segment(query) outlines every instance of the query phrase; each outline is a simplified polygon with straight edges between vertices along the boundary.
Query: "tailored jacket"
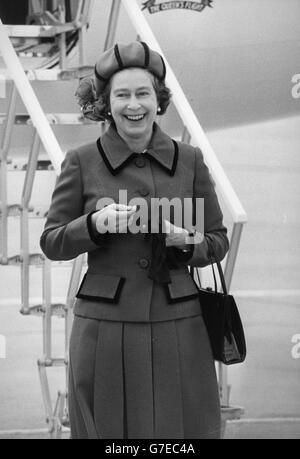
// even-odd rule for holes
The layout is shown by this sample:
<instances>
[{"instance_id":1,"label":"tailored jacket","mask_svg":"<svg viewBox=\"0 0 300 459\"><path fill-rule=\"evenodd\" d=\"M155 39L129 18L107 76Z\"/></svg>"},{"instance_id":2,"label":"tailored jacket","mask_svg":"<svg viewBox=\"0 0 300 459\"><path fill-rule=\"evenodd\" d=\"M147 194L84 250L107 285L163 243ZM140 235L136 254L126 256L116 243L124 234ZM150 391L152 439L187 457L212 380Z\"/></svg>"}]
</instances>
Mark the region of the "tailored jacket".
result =
<instances>
[{"instance_id":1,"label":"tailored jacket","mask_svg":"<svg viewBox=\"0 0 300 459\"><path fill-rule=\"evenodd\" d=\"M88 251L88 268L77 294L74 311L75 315L102 320L142 322L170 320L201 314L197 287L190 275L187 266L204 267L210 263L207 240L209 238L214 247L216 257L222 261L228 249L227 231L222 222L223 217L209 172L203 160L203 155L199 149L183 143L174 141L155 124L152 139L147 152L134 154L118 134L115 128L111 126L106 133L95 142L82 146L67 153L52 197L52 201L40 243L43 252L50 260L70 260ZM97 209L98 199L109 198L114 202L119 203L119 190L127 190L128 205L133 198L144 198L151 209L150 198L204 198L204 242L190 247L192 252L183 257L178 256L178 267L169 271L170 283L160 284L149 277L149 268L151 261L151 245L143 233L96 234L91 223L91 216Z\"/></svg>"}]
</instances>

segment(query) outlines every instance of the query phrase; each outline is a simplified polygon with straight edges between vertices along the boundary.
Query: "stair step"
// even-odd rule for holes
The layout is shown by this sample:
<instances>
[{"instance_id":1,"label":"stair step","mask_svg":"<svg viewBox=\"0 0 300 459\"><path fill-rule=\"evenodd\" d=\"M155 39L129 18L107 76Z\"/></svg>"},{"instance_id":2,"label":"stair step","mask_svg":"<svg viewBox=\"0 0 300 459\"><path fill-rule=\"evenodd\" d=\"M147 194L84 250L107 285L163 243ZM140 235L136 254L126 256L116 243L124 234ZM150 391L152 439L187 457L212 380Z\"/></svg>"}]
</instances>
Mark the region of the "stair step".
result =
<instances>
[{"instance_id":1,"label":"stair step","mask_svg":"<svg viewBox=\"0 0 300 459\"><path fill-rule=\"evenodd\" d=\"M92 66L87 65L78 67L66 69L35 69L25 70L27 77L30 81L40 81L44 82L55 81L70 81L82 78L88 76L93 76L94 72L94 67ZM7 69L1 69L1 74L6 80L10 80L10 75ZM19 56L21 56L23 51L24 52L27 50L32 48L32 45L20 48Z\"/></svg>"},{"instance_id":2,"label":"stair step","mask_svg":"<svg viewBox=\"0 0 300 459\"><path fill-rule=\"evenodd\" d=\"M42 219L46 218L49 210L49 206L35 206L37 207L30 206L28 210L29 211L28 216L29 219ZM22 213L22 209L21 205L17 204L13 204L15 205L8 205L8 215L6 216L13 218L18 218L20 217ZM1 218L2 213L0 207L0 220Z\"/></svg>"},{"instance_id":3,"label":"stair step","mask_svg":"<svg viewBox=\"0 0 300 459\"><path fill-rule=\"evenodd\" d=\"M244 413L244 409L242 407L230 406L221 406L222 420L222 421L235 420L240 419Z\"/></svg>"},{"instance_id":4,"label":"stair step","mask_svg":"<svg viewBox=\"0 0 300 459\"><path fill-rule=\"evenodd\" d=\"M38 362L38 366L41 367L59 367L67 365L65 364L67 363L65 358L54 358L47 360L43 359L39 359Z\"/></svg>"},{"instance_id":5,"label":"stair step","mask_svg":"<svg viewBox=\"0 0 300 459\"><path fill-rule=\"evenodd\" d=\"M37 57L50 57L59 52L59 49L56 43L42 43L40 44L31 46L19 51L17 51L17 53L19 57L30 57L28 58Z\"/></svg>"},{"instance_id":6,"label":"stair step","mask_svg":"<svg viewBox=\"0 0 300 459\"><path fill-rule=\"evenodd\" d=\"M0 258L0 265L11 266L20 266L23 262L23 257L20 255L16 255L6 258ZM45 256L42 254L36 253L38 254L30 254L29 257L29 265L32 266L41 266L43 265L45 260Z\"/></svg>"},{"instance_id":7,"label":"stair step","mask_svg":"<svg viewBox=\"0 0 300 459\"><path fill-rule=\"evenodd\" d=\"M52 125L78 125L94 124L98 123L85 118L79 113L49 113L45 114L49 124ZM15 116L14 123L16 125L27 125L32 126L33 124L31 118L28 114L18 114ZM0 116L0 125L3 125L6 119L6 114L1 113Z\"/></svg>"},{"instance_id":8,"label":"stair step","mask_svg":"<svg viewBox=\"0 0 300 459\"><path fill-rule=\"evenodd\" d=\"M78 26L72 23L65 23L67 24L49 25L5 25L6 30L9 37L24 37L22 38L29 37L54 37L57 35L71 31L77 30Z\"/></svg>"},{"instance_id":9,"label":"stair step","mask_svg":"<svg viewBox=\"0 0 300 459\"><path fill-rule=\"evenodd\" d=\"M21 315L32 316L36 316L40 317L44 315L46 311L44 305L40 304L39 305L29 306L31 307L27 308L22 307L20 311ZM53 303L55 304L51 304L51 316L54 316L64 318L66 313L66 305L61 303Z\"/></svg>"},{"instance_id":10,"label":"stair step","mask_svg":"<svg viewBox=\"0 0 300 459\"><path fill-rule=\"evenodd\" d=\"M19 204L10 204L6 206L8 213L8 217L18 217L21 215L22 211L22 206ZM28 210L29 210L30 214L34 209L31 205ZM0 207L0 217L1 219L2 210ZM0 201L0 205L1 207L1 203Z\"/></svg>"},{"instance_id":11,"label":"stair step","mask_svg":"<svg viewBox=\"0 0 300 459\"><path fill-rule=\"evenodd\" d=\"M26 171L27 169L27 164L25 161L29 159L25 158L23 160L19 159L13 161L11 158L8 164L7 170L8 172L19 171ZM55 170L50 160L46 159L42 160L38 160L36 170L45 171L51 171Z\"/></svg>"}]
</instances>

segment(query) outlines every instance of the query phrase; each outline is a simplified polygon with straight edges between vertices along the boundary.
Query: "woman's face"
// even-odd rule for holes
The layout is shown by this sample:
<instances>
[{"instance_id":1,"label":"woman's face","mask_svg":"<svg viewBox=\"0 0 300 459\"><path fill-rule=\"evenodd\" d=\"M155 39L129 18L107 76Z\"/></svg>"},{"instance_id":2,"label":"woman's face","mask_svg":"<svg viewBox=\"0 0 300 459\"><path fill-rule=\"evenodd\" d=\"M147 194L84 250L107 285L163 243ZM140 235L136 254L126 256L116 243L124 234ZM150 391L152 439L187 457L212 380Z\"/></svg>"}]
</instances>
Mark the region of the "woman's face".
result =
<instances>
[{"instance_id":1,"label":"woman's face","mask_svg":"<svg viewBox=\"0 0 300 459\"><path fill-rule=\"evenodd\" d=\"M151 74L145 70L137 68L132 68L120 71L113 76L111 84L110 103L111 113L119 133L123 138L146 139L151 136L152 132L153 124L156 118L158 106L156 94L153 85L153 78Z\"/></svg>"}]
</instances>

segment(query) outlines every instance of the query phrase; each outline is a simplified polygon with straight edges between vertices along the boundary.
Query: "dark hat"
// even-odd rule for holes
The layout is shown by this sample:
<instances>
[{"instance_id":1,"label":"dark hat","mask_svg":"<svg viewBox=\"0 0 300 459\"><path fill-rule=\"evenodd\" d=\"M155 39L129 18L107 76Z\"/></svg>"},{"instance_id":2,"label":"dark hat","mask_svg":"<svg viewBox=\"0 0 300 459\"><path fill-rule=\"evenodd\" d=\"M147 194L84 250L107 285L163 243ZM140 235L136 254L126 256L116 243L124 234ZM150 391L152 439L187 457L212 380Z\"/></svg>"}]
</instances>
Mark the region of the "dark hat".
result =
<instances>
[{"instance_id":1,"label":"dark hat","mask_svg":"<svg viewBox=\"0 0 300 459\"><path fill-rule=\"evenodd\" d=\"M129 44L118 44L104 52L96 63L95 70L96 81L95 81L97 96L101 93L111 77L117 72L127 68L136 67L146 69L154 75L160 80L164 80L166 75L166 67L162 56L157 52L149 48L147 44L143 42L133 42Z\"/></svg>"}]
</instances>

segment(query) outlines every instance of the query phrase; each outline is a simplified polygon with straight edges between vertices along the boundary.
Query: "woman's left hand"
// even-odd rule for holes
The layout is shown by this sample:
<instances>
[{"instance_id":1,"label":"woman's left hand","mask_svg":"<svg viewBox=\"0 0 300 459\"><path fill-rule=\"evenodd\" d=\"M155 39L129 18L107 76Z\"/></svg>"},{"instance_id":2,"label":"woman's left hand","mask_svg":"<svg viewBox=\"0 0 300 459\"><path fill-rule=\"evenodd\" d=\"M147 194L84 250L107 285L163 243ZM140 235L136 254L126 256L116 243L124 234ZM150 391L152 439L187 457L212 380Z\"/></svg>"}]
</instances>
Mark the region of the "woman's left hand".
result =
<instances>
[{"instance_id":1,"label":"woman's left hand","mask_svg":"<svg viewBox=\"0 0 300 459\"><path fill-rule=\"evenodd\" d=\"M189 244L191 244L191 238L189 235L189 231L184 228L173 225L170 221L164 220L165 229L166 237L166 247L174 246L180 249L186 249ZM193 238L193 244L198 244L202 242L204 238L203 235L197 232Z\"/></svg>"},{"instance_id":2,"label":"woman's left hand","mask_svg":"<svg viewBox=\"0 0 300 459\"><path fill-rule=\"evenodd\" d=\"M185 229L174 225L170 222L167 220L164 221L165 226L166 240L166 246L168 247L170 246L174 246L181 249L185 249L187 245L187 240L189 236L189 232Z\"/></svg>"}]
</instances>

